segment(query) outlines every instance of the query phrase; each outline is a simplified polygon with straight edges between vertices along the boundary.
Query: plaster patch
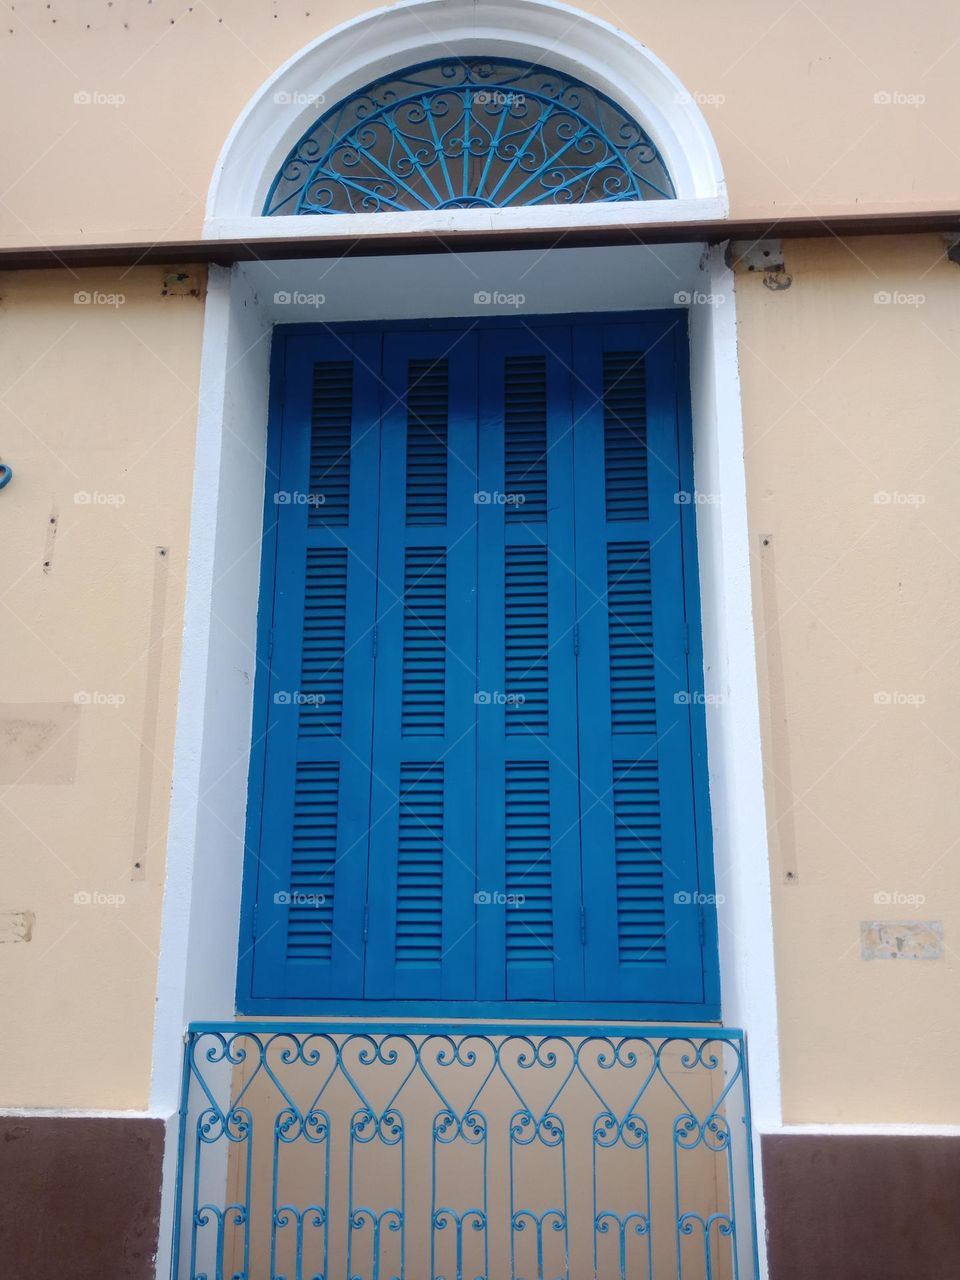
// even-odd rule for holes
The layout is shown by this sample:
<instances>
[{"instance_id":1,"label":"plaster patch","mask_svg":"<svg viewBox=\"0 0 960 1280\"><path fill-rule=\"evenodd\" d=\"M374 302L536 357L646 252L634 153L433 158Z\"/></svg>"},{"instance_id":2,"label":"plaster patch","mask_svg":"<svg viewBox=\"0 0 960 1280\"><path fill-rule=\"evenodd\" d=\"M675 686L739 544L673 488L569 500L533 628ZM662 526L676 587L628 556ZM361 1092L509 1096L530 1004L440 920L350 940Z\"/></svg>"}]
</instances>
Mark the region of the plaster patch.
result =
<instances>
[{"instance_id":1,"label":"plaster patch","mask_svg":"<svg viewBox=\"0 0 960 1280\"><path fill-rule=\"evenodd\" d=\"M0 910L0 944L19 943L27 943L31 940L36 918L34 912L30 910L15 911L11 910Z\"/></svg>"},{"instance_id":2,"label":"plaster patch","mask_svg":"<svg viewBox=\"0 0 960 1280\"><path fill-rule=\"evenodd\" d=\"M17 784L67 785L74 783L78 752L80 707L73 703L6 704L0 704L0 785Z\"/></svg>"},{"instance_id":3,"label":"plaster patch","mask_svg":"<svg viewBox=\"0 0 960 1280\"><path fill-rule=\"evenodd\" d=\"M903 959L908 960L941 960L944 954L943 924L939 921L863 921L861 925L861 957L865 960Z\"/></svg>"}]
</instances>

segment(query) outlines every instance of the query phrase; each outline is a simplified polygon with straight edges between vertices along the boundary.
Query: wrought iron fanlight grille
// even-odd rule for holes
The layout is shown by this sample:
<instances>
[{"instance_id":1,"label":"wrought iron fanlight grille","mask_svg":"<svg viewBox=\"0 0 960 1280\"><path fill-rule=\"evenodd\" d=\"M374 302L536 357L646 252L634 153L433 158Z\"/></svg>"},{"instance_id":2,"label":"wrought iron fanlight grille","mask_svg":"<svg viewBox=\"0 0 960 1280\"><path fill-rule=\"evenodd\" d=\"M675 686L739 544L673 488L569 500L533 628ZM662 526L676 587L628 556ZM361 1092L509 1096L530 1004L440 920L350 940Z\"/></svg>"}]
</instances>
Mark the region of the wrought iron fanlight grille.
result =
<instances>
[{"instance_id":1,"label":"wrought iron fanlight grille","mask_svg":"<svg viewBox=\"0 0 960 1280\"><path fill-rule=\"evenodd\" d=\"M512 61L472 58L431 62L382 78L358 91L321 116L290 152L272 185L263 210L266 216L531 206L676 198L663 158L641 125L605 94L556 70Z\"/></svg>"}]
</instances>

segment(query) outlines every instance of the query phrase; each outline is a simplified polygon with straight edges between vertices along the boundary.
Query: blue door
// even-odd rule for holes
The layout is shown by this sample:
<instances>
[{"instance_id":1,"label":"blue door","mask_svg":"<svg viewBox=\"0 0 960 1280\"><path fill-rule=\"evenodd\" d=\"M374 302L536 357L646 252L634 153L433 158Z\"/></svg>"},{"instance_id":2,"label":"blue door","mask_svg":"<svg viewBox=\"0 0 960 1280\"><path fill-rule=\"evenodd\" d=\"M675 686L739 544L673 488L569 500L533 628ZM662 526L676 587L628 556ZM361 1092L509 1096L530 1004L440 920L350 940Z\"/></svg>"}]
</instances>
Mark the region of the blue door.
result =
<instances>
[{"instance_id":1,"label":"blue door","mask_svg":"<svg viewBox=\"0 0 960 1280\"><path fill-rule=\"evenodd\" d=\"M278 333L272 430L277 474L268 491L258 741L253 757L239 1004L258 1009L432 1008L646 1016L716 1012L716 967L699 687L693 506L686 502L691 461L682 390L685 331L673 316L585 323L554 322Z\"/></svg>"}]
</instances>

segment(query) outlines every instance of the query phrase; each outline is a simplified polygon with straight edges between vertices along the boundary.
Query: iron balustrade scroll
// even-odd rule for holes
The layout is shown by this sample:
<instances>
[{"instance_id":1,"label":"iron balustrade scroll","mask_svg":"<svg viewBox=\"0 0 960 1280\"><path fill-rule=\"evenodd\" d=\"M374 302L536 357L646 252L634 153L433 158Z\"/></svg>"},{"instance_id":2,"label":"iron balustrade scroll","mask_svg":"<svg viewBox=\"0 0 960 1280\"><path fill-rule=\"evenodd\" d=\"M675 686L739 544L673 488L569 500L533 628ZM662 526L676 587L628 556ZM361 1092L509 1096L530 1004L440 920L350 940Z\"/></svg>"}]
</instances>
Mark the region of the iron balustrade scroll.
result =
<instances>
[{"instance_id":1,"label":"iron balustrade scroll","mask_svg":"<svg viewBox=\"0 0 960 1280\"><path fill-rule=\"evenodd\" d=\"M185 1050L173 1270L175 1280L543 1280L654 1280L756 1280L758 1272L746 1055L742 1032L725 1028L573 1027L379 1027L232 1023L191 1026Z\"/></svg>"},{"instance_id":2,"label":"iron balustrade scroll","mask_svg":"<svg viewBox=\"0 0 960 1280\"><path fill-rule=\"evenodd\" d=\"M265 216L532 206L675 198L675 189L660 152L644 128L605 93L551 68L501 59L466 58L439 60L389 74L357 91L320 116L287 155L269 191L263 211Z\"/></svg>"}]
</instances>

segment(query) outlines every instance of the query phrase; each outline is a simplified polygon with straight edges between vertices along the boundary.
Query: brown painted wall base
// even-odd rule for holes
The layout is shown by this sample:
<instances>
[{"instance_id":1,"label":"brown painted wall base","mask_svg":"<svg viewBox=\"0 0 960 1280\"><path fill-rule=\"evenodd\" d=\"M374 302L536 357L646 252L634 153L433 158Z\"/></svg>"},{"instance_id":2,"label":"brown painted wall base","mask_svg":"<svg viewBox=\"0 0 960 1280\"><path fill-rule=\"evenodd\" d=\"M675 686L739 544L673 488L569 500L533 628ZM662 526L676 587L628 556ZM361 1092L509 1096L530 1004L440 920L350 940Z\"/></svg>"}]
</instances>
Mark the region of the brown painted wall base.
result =
<instances>
[{"instance_id":1,"label":"brown painted wall base","mask_svg":"<svg viewBox=\"0 0 960 1280\"><path fill-rule=\"evenodd\" d=\"M945 1137L770 1135L761 1140L771 1280L956 1280L960 1275L960 1139Z\"/></svg>"},{"instance_id":2,"label":"brown painted wall base","mask_svg":"<svg viewBox=\"0 0 960 1280\"><path fill-rule=\"evenodd\" d=\"M0 1274L6 1280L153 1280L158 1233L164 1130L163 1121L147 1119L18 1117L0 1119Z\"/></svg>"}]
</instances>

